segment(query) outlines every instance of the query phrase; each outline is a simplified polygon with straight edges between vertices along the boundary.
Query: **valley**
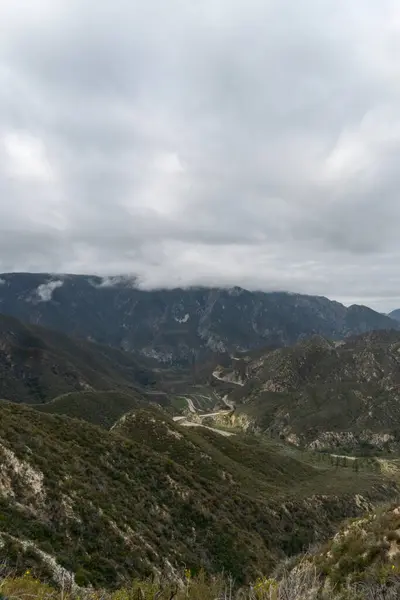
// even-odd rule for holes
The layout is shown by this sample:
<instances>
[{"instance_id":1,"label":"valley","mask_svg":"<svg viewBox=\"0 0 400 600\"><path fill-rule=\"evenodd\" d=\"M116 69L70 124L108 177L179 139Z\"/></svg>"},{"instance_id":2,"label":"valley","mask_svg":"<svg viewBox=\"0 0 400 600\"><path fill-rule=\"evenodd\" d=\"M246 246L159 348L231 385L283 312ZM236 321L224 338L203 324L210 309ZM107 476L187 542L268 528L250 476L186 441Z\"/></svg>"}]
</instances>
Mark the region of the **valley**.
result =
<instances>
[{"instance_id":1,"label":"valley","mask_svg":"<svg viewBox=\"0 0 400 600\"><path fill-rule=\"evenodd\" d=\"M160 363L137 352L129 352L0 315L0 546L0 553L21 577L26 569L33 570L38 578L59 586L60 576L72 586L114 589L133 581L159 577L178 582L185 564L195 573L206 572L208 577L234 576L236 588L245 587L299 558L312 547L320 547L337 532L344 519L356 519L400 497L400 435L399 431L400 333L395 328L345 337L339 342L315 334L289 346L275 346L213 355L197 366Z\"/></svg>"},{"instance_id":2,"label":"valley","mask_svg":"<svg viewBox=\"0 0 400 600\"><path fill-rule=\"evenodd\" d=\"M400 180L400 7L399 1L264 0L0 0L0 600L400 600Z\"/></svg>"}]
</instances>

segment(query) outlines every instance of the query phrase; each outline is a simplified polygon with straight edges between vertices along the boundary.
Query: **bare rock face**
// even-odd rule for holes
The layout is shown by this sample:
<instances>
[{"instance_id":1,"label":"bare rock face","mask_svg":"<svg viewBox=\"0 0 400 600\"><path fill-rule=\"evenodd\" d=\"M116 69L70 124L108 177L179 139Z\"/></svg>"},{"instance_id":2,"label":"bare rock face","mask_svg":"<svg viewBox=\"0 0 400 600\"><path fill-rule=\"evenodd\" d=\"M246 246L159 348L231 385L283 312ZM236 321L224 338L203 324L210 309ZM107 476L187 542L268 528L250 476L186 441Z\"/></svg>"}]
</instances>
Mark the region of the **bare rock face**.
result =
<instances>
[{"instance_id":1,"label":"bare rock face","mask_svg":"<svg viewBox=\"0 0 400 600\"><path fill-rule=\"evenodd\" d=\"M356 450L361 446L366 444L378 451L386 450L391 451L395 451L399 445L394 435L387 433L374 433L368 429L358 434L346 431L337 432L327 431L322 433L314 440L308 444L308 448L312 450L324 450L344 447L350 451Z\"/></svg>"},{"instance_id":2,"label":"bare rock face","mask_svg":"<svg viewBox=\"0 0 400 600\"><path fill-rule=\"evenodd\" d=\"M203 359L214 353L231 353L263 347L267 345L286 346L315 334L338 340L350 334L357 334L375 329L400 328L399 322L361 306L345 307L326 298L279 292L270 293L252 292L236 287L227 289L205 288L142 290L134 277L106 277L17 273L1 275L0 298L0 312L14 316L25 322L42 325L79 337L121 348L127 351L137 351L160 362L185 364Z\"/></svg>"}]
</instances>

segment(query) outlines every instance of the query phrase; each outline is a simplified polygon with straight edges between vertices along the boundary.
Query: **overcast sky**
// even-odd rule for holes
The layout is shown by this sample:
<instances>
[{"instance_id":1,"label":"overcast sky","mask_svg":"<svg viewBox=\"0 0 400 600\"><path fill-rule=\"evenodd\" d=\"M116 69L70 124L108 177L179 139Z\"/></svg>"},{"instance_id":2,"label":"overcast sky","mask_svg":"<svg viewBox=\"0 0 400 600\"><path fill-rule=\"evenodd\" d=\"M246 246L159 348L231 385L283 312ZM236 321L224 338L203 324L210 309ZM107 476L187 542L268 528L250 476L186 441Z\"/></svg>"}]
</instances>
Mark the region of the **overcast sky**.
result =
<instances>
[{"instance_id":1,"label":"overcast sky","mask_svg":"<svg viewBox=\"0 0 400 600\"><path fill-rule=\"evenodd\" d=\"M239 285L252 289L285 290L325 295L348 303L361 302L385 311L400 306L400 6L396 0L60 0L0 0L0 272L20 270L108 274L137 273L145 286L194 284Z\"/></svg>"}]
</instances>

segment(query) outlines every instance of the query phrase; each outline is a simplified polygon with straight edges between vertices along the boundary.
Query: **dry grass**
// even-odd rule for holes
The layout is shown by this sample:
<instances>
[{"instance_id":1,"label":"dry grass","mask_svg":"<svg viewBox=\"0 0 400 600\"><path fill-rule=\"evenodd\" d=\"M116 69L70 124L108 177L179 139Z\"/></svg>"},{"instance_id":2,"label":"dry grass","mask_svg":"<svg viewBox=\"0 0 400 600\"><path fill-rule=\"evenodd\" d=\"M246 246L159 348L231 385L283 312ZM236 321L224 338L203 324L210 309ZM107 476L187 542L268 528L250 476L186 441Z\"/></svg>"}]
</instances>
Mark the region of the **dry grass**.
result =
<instances>
[{"instance_id":1,"label":"dry grass","mask_svg":"<svg viewBox=\"0 0 400 600\"><path fill-rule=\"evenodd\" d=\"M238 589L232 579L226 579L222 576L210 578L204 572L192 578L190 572L186 571L179 583L147 581L134 581L131 586L124 587L114 592L102 590L78 589L73 592L63 589L57 589L39 581L28 570L21 578L5 572L5 568L0 569L0 599L15 600L173 600L300 600L318 598L309 595L310 591L316 591L320 586L315 570L302 566L296 570L285 576L279 581L272 578L261 578L249 587Z\"/></svg>"},{"instance_id":2,"label":"dry grass","mask_svg":"<svg viewBox=\"0 0 400 600\"><path fill-rule=\"evenodd\" d=\"M5 567L0 565L0 600L400 600L400 577L395 577L384 584L376 582L351 585L339 591L326 586L313 565L306 560L296 568L282 575L279 580L272 578L261 578L249 587L236 589L233 581L222 577L208 578L203 572L193 579L187 571L179 583L147 581L134 581L131 586L124 587L114 592L102 590L80 589L74 592L55 588L38 580L28 571L20 578L6 572Z\"/></svg>"}]
</instances>

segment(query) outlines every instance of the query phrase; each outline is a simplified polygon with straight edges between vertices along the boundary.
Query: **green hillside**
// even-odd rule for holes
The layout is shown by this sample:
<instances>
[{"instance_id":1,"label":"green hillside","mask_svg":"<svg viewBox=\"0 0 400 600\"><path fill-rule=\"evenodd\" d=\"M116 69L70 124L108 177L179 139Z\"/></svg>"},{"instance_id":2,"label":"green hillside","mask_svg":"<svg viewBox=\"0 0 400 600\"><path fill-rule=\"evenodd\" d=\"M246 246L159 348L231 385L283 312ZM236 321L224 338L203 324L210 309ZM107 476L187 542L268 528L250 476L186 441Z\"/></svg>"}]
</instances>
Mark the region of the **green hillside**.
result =
<instances>
[{"instance_id":1,"label":"green hillside","mask_svg":"<svg viewBox=\"0 0 400 600\"><path fill-rule=\"evenodd\" d=\"M146 576L158 569L165 570L167 560L173 570L188 565L195 570L204 567L210 572L234 573L239 582L253 577L271 567L281 558L299 551L315 539L322 539L331 533L341 517L358 515L367 499L380 500L397 493L396 484L383 476L353 472L349 469L317 468L281 455L277 448L230 440L206 430L189 431L162 417L153 409L130 420L125 430L122 422L110 432L85 422L63 416L45 414L25 406L3 402L0 406L0 447L1 459L0 536L3 541L2 555L12 564L35 566L39 575L48 576L49 566L40 551L56 558L57 562L82 580L100 586L114 586L135 576ZM365 497L361 504L358 493Z\"/></svg>"},{"instance_id":2,"label":"green hillside","mask_svg":"<svg viewBox=\"0 0 400 600\"><path fill-rule=\"evenodd\" d=\"M0 315L0 397L15 402L42 403L50 400L57 396L70 392L93 390L135 390L157 383L157 377L142 359L138 360L135 356L113 348L70 338L63 334L36 326L23 324L13 318Z\"/></svg>"},{"instance_id":3,"label":"green hillside","mask_svg":"<svg viewBox=\"0 0 400 600\"><path fill-rule=\"evenodd\" d=\"M87 391L83 392L72 392L59 396L51 401L43 404L31 405L36 409L42 412L50 414L55 414L68 416L72 418L81 419L93 424L101 426L108 429L124 414L135 408L146 406L148 404L143 395L137 392L133 393L110 391Z\"/></svg>"},{"instance_id":4,"label":"green hillside","mask_svg":"<svg viewBox=\"0 0 400 600\"><path fill-rule=\"evenodd\" d=\"M317 336L290 348L270 350L258 356L245 356L245 379L240 381L235 362L231 367L219 370L219 377L224 380L222 384L231 388L224 391L236 406L235 413L229 417L229 424L239 426L249 431L263 432L294 444L312 449L361 454L398 452L400 448L400 333L394 332L375 332L341 342L334 343Z\"/></svg>"}]
</instances>

